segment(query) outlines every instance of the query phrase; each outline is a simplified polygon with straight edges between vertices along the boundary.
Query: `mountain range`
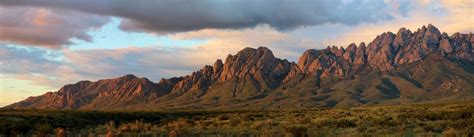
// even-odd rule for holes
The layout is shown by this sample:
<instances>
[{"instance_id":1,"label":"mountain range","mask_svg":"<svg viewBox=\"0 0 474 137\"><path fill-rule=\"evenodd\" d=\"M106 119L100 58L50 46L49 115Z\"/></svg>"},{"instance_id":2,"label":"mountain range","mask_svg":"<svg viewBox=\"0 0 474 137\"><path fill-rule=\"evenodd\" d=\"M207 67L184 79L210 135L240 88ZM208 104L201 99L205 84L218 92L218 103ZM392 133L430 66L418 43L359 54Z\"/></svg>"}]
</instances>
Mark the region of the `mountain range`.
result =
<instances>
[{"instance_id":1,"label":"mountain range","mask_svg":"<svg viewBox=\"0 0 474 137\"><path fill-rule=\"evenodd\" d=\"M407 103L470 100L474 99L474 37L472 33L467 34L455 33L450 36L446 33L442 33L430 24L413 31L401 27L397 33L388 32L380 34L371 43L349 44L345 49L333 46L318 50L312 49L306 50L296 63L283 59L276 58L267 47L251 48L246 48L233 55L228 55L224 61L218 59L212 66L208 65L189 75L164 79L156 83L144 78L139 78L133 75L127 75L117 78L100 80L95 82L87 81L82 81L64 86L56 92L50 92L6 106L6 108L65 109L80 109L109 110L124 109L128 110L204 109L284 109L326 107L350 107L379 104L390 104L394 105Z\"/></svg>"}]
</instances>

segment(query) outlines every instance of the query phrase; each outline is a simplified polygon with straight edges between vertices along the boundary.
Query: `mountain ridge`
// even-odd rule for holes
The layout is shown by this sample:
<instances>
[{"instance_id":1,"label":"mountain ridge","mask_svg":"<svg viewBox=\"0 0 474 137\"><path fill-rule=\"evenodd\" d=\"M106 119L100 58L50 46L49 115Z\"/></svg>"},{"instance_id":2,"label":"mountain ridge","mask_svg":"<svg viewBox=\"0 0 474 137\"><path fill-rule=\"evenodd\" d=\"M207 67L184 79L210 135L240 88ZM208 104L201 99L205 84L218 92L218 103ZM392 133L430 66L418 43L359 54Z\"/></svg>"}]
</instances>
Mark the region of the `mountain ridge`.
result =
<instances>
[{"instance_id":1,"label":"mountain ridge","mask_svg":"<svg viewBox=\"0 0 474 137\"><path fill-rule=\"evenodd\" d=\"M160 80L157 84L145 78L138 78L132 74L113 79L100 80L96 82L82 81L75 84L66 85L57 92L51 92L10 105L5 108L71 109L131 109L135 108L150 109L179 109L194 108L198 109L217 108L235 109L240 108L297 108L355 106L383 103L402 103L454 98L474 97L474 79L472 71L474 67L474 37L472 33L466 34L455 33L449 36L445 33L441 33L437 28L430 24L413 32L405 28L401 28L396 34L389 32L382 33L367 45L363 42L358 45L351 43L346 48L334 46L319 50L311 49L304 52L297 63L275 57L269 48L264 47L254 48L245 48L234 55L228 55L224 62L218 58L212 66L207 65L189 75Z\"/></svg>"}]
</instances>

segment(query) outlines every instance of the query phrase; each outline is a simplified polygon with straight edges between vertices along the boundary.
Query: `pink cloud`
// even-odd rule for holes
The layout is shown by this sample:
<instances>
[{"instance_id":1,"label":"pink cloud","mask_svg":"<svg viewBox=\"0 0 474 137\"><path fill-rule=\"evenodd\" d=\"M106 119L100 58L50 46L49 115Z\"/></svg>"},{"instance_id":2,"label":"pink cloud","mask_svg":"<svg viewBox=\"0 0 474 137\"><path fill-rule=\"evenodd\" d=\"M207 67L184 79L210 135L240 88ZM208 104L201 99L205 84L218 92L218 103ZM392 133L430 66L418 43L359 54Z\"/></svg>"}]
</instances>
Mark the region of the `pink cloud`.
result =
<instances>
[{"instance_id":1,"label":"pink cloud","mask_svg":"<svg viewBox=\"0 0 474 137\"><path fill-rule=\"evenodd\" d=\"M25 45L39 46L51 48L59 48L62 46L71 44L71 39L74 38L91 42L92 38L87 34L88 30L94 29L102 26L109 21L109 18L100 16L81 13L63 10L56 10L41 8L15 7L13 8L0 6L0 40L4 43L13 43Z\"/></svg>"}]
</instances>

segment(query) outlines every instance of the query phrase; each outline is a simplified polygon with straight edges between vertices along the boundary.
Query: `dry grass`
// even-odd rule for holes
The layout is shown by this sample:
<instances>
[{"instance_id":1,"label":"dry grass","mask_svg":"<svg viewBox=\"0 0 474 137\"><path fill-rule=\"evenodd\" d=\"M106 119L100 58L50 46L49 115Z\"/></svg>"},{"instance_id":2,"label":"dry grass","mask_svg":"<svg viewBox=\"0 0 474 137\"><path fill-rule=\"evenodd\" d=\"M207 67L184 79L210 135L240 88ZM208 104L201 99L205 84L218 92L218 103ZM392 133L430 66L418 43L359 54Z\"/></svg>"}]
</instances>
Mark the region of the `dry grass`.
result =
<instances>
[{"instance_id":1,"label":"dry grass","mask_svg":"<svg viewBox=\"0 0 474 137\"><path fill-rule=\"evenodd\" d=\"M7 134L56 134L54 129L65 128L66 134L99 135L106 135L106 134L139 136L143 135L150 136L206 136L211 135L238 136L361 136L391 135L398 136L411 136L416 135L427 136L473 136L474 130L474 102L466 102L462 103L438 104L366 107L341 109L343 108L308 110L290 110L242 111L206 111L182 112L100 112L77 114L79 112L49 111L42 111L36 115L32 114L34 110L0 110L0 133ZM79 128L73 128L75 119L103 121L109 122L87 123ZM67 116L66 121L49 121L44 119L56 118L54 116ZM106 115L122 115L121 119L102 117L102 113ZM151 115L160 115L160 117L146 118ZM33 128L27 127L33 123ZM16 123L20 121L26 124ZM61 115L56 113L66 113ZM131 113L127 115L121 113Z\"/></svg>"}]
</instances>

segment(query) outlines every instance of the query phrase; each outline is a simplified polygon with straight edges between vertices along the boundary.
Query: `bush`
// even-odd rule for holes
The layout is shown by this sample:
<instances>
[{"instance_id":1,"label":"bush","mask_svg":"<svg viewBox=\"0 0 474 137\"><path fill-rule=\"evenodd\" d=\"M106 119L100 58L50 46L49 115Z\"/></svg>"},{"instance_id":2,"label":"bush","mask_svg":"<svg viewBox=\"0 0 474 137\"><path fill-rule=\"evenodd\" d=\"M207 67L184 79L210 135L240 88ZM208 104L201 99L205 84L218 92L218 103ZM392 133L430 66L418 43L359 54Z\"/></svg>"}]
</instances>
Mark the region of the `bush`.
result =
<instances>
[{"instance_id":1,"label":"bush","mask_svg":"<svg viewBox=\"0 0 474 137\"><path fill-rule=\"evenodd\" d=\"M282 136L289 134L296 136L329 136L336 135L371 136L375 135L390 136L417 136L421 134L430 133L425 135L466 136L472 136L474 127L474 108L474 103L465 103L453 107L441 105L433 105L413 106L409 105L393 106L364 107L347 109L343 108L333 109L301 110L273 110L251 111L223 111L157 112L126 112L74 111L28 110L0 110L0 136L12 136L37 134L51 135L55 127L67 128L67 133L98 136L105 136L110 131L117 136L168 136L172 134L179 136Z\"/></svg>"},{"instance_id":2,"label":"bush","mask_svg":"<svg viewBox=\"0 0 474 137\"><path fill-rule=\"evenodd\" d=\"M0 117L0 135L4 134L5 135L13 135L24 134L29 132L34 128L29 121L23 119L13 118L4 117Z\"/></svg>"},{"instance_id":3,"label":"bush","mask_svg":"<svg viewBox=\"0 0 474 137\"><path fill-rule=\"evenodd\" d=\"M225 120L229 120L229 116L225 115L221 115L223 116L219 116L218 119L222 121Z\"/></svg>"},{"instance_id":4,"label":"bush","mask_svg":"<svg viewBox=\"0 0 474 137\"><path fill-rule=\"evenodd\" d=\"M308 136L307 131L308 133L308 129L306 127L298 125L292 125L288 126L285 126L284 129L286 132L296 137L306 137Z\"/></svg>"},{"instance_id":5,"label":"bush","mask_svg":"<svg viewBox=\"0 0 474 137\"><path fill-rule=\"evenodd\" d=\"M341 120L337 120L334 124L339 128L350 128L355 127L357 126L355 122L351 120L343 119L339 119Z\"/></svg>"},{"instance_id":6,"label":"bush","mask_svg":"<svg viewBox=\"0 0 474 137\"><path fill-rule=\"evenodd\" d=\"M36 124L35 127L36 134L39 136L44 136L50 134L51 134L54 129L55 128L51 127L51 125L47 123L42 123L40 124Z\"/></svg>"}]
</instances>

